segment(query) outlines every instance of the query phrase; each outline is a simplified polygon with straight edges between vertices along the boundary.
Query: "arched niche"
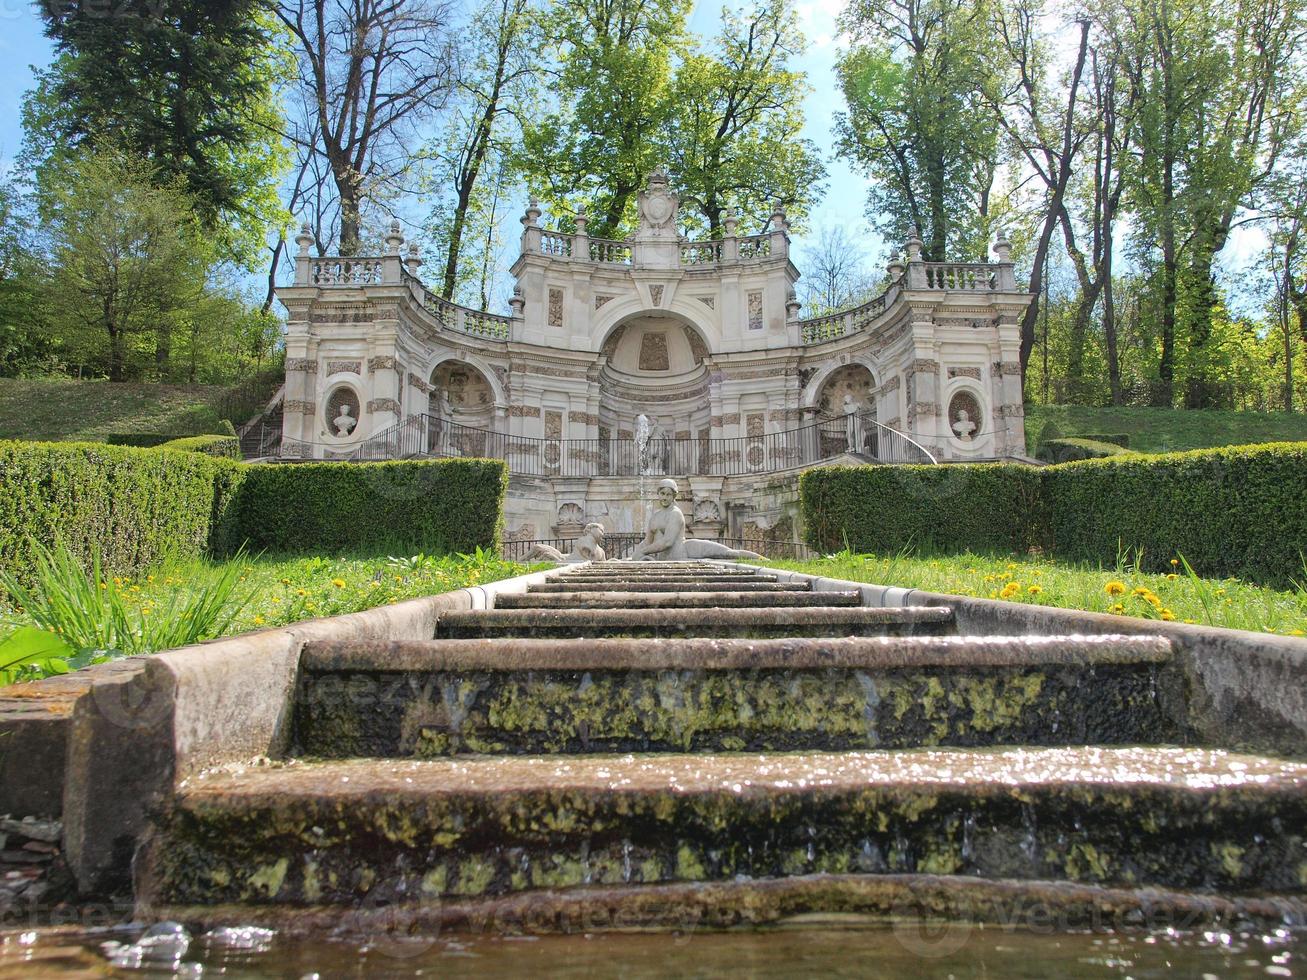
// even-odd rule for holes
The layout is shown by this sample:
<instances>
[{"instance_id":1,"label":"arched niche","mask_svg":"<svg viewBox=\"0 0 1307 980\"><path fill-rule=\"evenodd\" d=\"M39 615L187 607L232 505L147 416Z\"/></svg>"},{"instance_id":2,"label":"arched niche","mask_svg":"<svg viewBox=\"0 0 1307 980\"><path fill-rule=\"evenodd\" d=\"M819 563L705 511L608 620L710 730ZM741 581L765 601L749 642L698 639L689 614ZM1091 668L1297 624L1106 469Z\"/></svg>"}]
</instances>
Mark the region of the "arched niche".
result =
<instances>
[{"instance_id":1,"label":"arched niche","mask_svg":"<svg viewBox=\"0 0 1307 980\"><path fill-rule=\"evenodd\" d=\"M496 413L496 394L494 386L485 373L465 360L449 359L436 366L430 377L429 411L431 415L446 418L462 425L492 429Z\"/></svg>"},{"instance_id":2,"label":"arched niche","mask_svg":"<svg viewBox=\"0 0 1307 980\"><path fill-rule=\"evenodd\" d=\"M859 363L851 363L837 368L828 375L822 383L815 401L820 415L833 418L847 414L844 398L849 397L859 413L875 416L876 406L873 392L876 386L874 377L867 367Z\"/></svg>"}]
</instances>

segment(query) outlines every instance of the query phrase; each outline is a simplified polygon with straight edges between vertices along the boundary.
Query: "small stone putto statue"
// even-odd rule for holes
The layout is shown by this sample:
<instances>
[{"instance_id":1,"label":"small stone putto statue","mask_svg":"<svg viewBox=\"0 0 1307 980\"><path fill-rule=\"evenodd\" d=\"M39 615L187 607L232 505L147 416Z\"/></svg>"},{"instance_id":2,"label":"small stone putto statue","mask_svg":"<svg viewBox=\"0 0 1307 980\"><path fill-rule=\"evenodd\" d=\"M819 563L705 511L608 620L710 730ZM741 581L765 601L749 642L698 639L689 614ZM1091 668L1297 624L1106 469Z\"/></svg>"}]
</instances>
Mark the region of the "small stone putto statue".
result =
<instances>
[{"instance_id":1,"label":"small stone putto statue","mask_svg":"<svg viewBox=\"0 0 1307 980\"><path fill-rule=\"evenodd\" d=\"M573 550L567 555L563 555L559 550L547 545L536 545L524 558L528 561L552 561L562 563L601 562L606 560L606 553L604 548L605 534L603 527L598 523L588 523L573 544Z\"/></svg>"}]
</instances>

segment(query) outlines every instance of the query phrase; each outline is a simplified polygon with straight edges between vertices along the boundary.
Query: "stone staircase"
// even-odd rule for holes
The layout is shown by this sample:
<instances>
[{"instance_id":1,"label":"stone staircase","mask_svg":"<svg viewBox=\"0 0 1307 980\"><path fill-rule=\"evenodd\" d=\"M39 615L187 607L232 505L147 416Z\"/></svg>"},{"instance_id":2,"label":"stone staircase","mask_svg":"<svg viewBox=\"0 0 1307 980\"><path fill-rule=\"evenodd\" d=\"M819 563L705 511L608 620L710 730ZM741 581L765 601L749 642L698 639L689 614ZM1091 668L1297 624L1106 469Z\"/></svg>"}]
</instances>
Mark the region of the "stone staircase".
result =
<instances>
[{"instance_id":1,"label":"stone staircase","mask_svg":"<svg viewBox=\"0 0 1307 980\"><path fill-rule=\"evenodd\" d=\"M493 609L444 613L431 641L313 642L303 651L293 721L296 757L266 766L215 772L187 781L159 817L137 861L137 895L150 912L196 921L261 921L331 926L381 915L390 927L532 930L754 923L818 914L934 914L988 918L1056 911L1073 925L1105 909L1199 909L1202 918L1302 916L1307 885L1307 765L1192 746L1158 690L1172 657L1171 640L1158 636L958 637L948 607L865 608L856 592L813 592L760 571L707 563L641 565L616 562L559 571L522 594L498 596Z\"/></svg>"}]
</instances>

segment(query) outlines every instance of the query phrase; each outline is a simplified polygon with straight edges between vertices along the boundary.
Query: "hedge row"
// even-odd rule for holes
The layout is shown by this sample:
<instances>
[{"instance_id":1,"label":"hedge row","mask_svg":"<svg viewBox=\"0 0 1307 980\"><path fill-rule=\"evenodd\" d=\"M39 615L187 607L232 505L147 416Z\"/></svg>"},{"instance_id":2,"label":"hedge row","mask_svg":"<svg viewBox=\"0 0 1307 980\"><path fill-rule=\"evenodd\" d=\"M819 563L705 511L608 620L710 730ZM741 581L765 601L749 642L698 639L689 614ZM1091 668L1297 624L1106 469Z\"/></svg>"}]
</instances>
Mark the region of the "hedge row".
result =
<instances>
[{"instance_id":1,"label":"hedge row","mask_svg":"<svg viewBox=\"0 0 1307 980\"><path fill-rule=\"evenodd\" d=\"M980 550L1023 551L1035 546L1062 559L1113 565L1120 554L1140 550L1145 568L1163 572L1174 555L1182 554L1201 575L1231 575L1281 586L1304 576L1303 557L1307 550L1307 443L1283 443L1145 456L1136 454L1036 468L1012 464L820 468L802 474L800 496L810 545L827 552L842 548L883 553L919 546L944 551Z\"/></svg>"},{"instance_id":2,"label":"hedge row","mask_svg":"<svg viewBox=\"0 0 1307 980\"><path fill-rule=\"evenodd\" d=\"M494 547L502 529L502 505L507 483L506 466L497 460L453 460L367 464L248 465L198 452L170 452L84 443L37 443L0 441L0 566L23 575L31 566L30 540L50 544L57 536L85 558L97 547L105 567L117 574L133 574L173 556L184 560L205 554L226 555L246 543L253 549L303 553L363 549L385 545L413 551L463 551Z\"/></svg>"},{"instance_id":3,"label":"hedge row","mask_svg":"<svg viewBox=\"0 0 1307 980\"><path fill-rule=\"evenodd\" d=\"M215 434L178 438L161 444L156 448L190 452L197 452L216 457L237 460L241 459L240 441L234 436Z\"/></svg>"},{"instance_id":4,"label":"hedge row","mask_svg":"<svg viewBox=\"0 0 1307 980\"><path fill-rule=\"evenodd\" d=\"M825 467L808 470L800 478L800 500L809 543L827 553L847 547L857 552L895 553L905 548L948 551L968 548L986 550L1024 550L1028 543L1027 528L1039 506L1040 469L1010 464L976 464L972 465Z\"/></svg>"},{"instance_id":5,"label":"hedge row","mask_svg":"<svg viewBox=\"0 0 1307 980\"><path fill-rule=\"evenodd\" d=\"M235 525L252 548L276 551L335 551L344 549L388 547L429 552L472 552L476 547L493 548L502 533L503 500L507 487L507 467L498 460L463 459L413 462L407 461L366 464L316 463L248 466L236 506Z\"/></svg>"},{"instance_id":6,"label":"hedge row","mask_svg":"<svg viewBox=\"0 0 1307 980\"><path fill-rule=\"evenodd\" d=\"M1039 460L1049 463L1060 463L1090 459L1106 458L1128 452L1121 445L1084 438L1047 439L1039 448L1036 455Z\"/></svg>"},{"instance_id":7,"label":"hedge row","mask_svg":"<svg viewBox=\"0 0 1307 980\"><path fill-rule=\"evenodd\" d=\"M31 566L31 539L47 544L58 538L85 557L97 547L107 568L127 573L150 566L170 556L189 558L203 554L221 534L233 494L241 482L241 465L195 453L168 453L91 443L37 443L0 441L0 565L23 575Z\"/></svg>"}]
</instances>

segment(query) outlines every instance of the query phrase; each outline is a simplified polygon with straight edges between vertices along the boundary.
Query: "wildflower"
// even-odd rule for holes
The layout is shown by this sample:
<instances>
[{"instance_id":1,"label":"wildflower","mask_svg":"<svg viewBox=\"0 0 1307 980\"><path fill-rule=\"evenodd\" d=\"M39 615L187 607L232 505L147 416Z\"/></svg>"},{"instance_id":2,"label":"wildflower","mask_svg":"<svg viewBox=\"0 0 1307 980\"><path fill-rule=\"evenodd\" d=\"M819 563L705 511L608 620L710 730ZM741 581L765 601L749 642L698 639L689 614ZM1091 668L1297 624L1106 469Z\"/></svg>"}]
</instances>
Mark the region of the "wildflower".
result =
<instances>
[{"instance_id":1,"label":"wildflower","mask_svg":"<svg viewBox=\"0 0 1307 980\"><path fill-rule=\"evenodd\" d=\"M289 578L281 578L281 584L287 586L291 584Z\"/></svg>"},{"instance_id":2,"label":"wildflower","mask_svg":"<svg viewBox=\"0 0 1307 980\"><path fill-rule=\"evenodd\" d=\"M1118 604L1114 604L1109 608L1109 612L1116 614L1124 614L1124 606L1118 602Z\"/></svg>"},{"instance_id":3,"label":"wildflower","mask_svg":"<svg viewBox=\"0 0 1307 980\"><path fill-rule=\"evenodd\" d=\"M333 578L331 584L337 588L343 588L346 586L346 582L342 579L338 578Z\"/></svg>"},{"instance_id":4,"label":"wildflower","mask_svg":"<svg viewBox=\"0 0 1307 980\"><path fill-rule=\"evenodd\" d=\"M265 621L264 617L260 615L256 615L253 619L254 625L263 625Z\"/></svg>"},{"instance_id":5,"label":"wildflower","mask_svg":"<svg viewBox=\"0 0 1307 980\"><path fill-rule=\"evenodd\" d=\"M1178 579L1178 575L1174 573L1169 573L1165 576L1168 581L1174 581Z\"/></svg>"},{"instance_id":6,"label":"wildflower","mask_svg":"<svg viewBox=\"0 0 1307 980\"><path fill-rule=\"evenodd\" d=\"M1167 621L1174 621L1176 617L1172 610L1163 607L1160 614L1162 620Z\"/></svg>"},{"instance_id":7,"label":"wildflower","mask_svg":"<svg viewBox=\"0 0 1307 980\"><path fill-rule=\"evenodd\" d=\"M302 597L308 595L307 590L301 588L297 590L297 595Z\"/></svg>"},{"instance_id":8,"label":"wildflower","mask_svg":"<svg viewBox=\"0 0 1307 980\"><path fill-rule=\"evenodd\" d=\"M147 583L152 583L156 580L154 575L147 575Z\"/></svg>"},{"instance_id":9,"label":"wildflower","mask_svg":"<svg viewBox=\"0 0 1307 980\"><path fill-rule=\"evenodd\" d=\"M1132 595L1143 597L1149 595L1151 591L1147 587L1141 586L1132 590Z\"/></svg>"},{"instance_id":10,"label":"wildflower","mask_svg":"<svg viewBox=\"0 0 1307 980\"><path fill-rule=\"evenodd\" d=\"M1218 597L1222 597L1226 595L1226 590L1222 588L1218 588L1220 589L1215 590L1214 595Z\"/></svg>"},{"instance_id":11,"label":"wildflower","mask_svg":"<svg viewBox=\"0 0 1307 980\"><path fill-rule=\"evenodd\" d=\"M1125 584L1119 581L1113 580L1105 584L1104 590L1108 596L1118 596L1124 594L1127 590Z\"/></svg>"},{"instance_id":12,"label":"wildflower","mask_svg":"<svg viewBox=\"0 0 1307 980\"><path fill-rule=\"evenodd\" d=\"M108 586L107 583L101 582L99 584L99 588L102 590L107 590Z\"/></svg>"},{"instance_id":13,"label":"wildflower","mask_svg":"<svg viewBox=\"0 0 1307 980\"><path fill-rule=\"evenodd\" d=\"M1031 585L1027 590L1028 594L1032 596L1036 596L1042 593L1042 587L1036 584L1037 585Z\"/></svg>"},{"instance_id":14,"label":"wildflower","mask_svg":"<svg viewBox=\"0 0 1307 980\"><path fill-rule=\"evenodd\" d=\"M1192 625L1196 624L1196 620L1186 618L1182 621L1186 624Z\"/></svg>"},{"instance_id":15,"label":"wildflower","mask_svg":"<svg viewBox=\"0 0 1307 980\"><path fill-rule=\"evenodd\" d=\"M306 611L313 611L317 608L314 603L306 603L304 607Z\"/></svg>"},{"instance_id":16,"label":"wildflower","mask_svg":"<svg viewBox=\"0 0 1307 980\"><path fill-rule=\"evenodd\" d=\"M1287 635L1294 636L1302 636L1307 635L1302 629L1295 629L1288 631Z\"/></svg>"},{"instance_id":17,"label":"wildflower","mask_svg":"<svg viewBox=\"0 0 1307 980\"><path fill-rule=\"evenodd\" d=\"M1177 567L1180 565L1180 561L1178 559L1174 558L1170 560L1170 565L1173 567Z\"/></svg>"},{"instance_id":18,"label":"wildflower","mask_svg":"<svg viewBox=\"0 0 1307 980\"><path fill-rule=\"evenodd\" d=\"M1007 563L1007 570L1015 570L1018 566L1014 563Z\"/></svg>"}]
</instances>

